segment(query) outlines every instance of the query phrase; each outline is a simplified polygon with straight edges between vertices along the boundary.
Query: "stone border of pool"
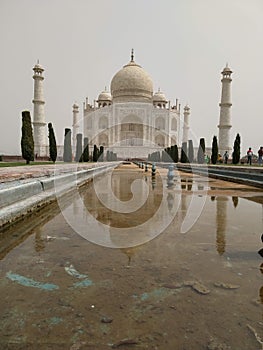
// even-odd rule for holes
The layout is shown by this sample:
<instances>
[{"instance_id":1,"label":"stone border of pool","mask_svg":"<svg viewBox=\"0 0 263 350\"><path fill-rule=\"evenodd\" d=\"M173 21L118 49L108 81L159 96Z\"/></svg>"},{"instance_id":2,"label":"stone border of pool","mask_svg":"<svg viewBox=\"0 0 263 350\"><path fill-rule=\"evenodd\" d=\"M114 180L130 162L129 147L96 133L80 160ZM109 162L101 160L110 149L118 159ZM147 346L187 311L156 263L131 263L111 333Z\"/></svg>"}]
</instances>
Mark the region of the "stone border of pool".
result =
<instances>
[{"instance_id":1,"label":"stone border of pool","mask_svg":"<svg viewBox=\"0 0 263 350\"><path fill-rule=\"evenodd\" d=\"M216 178L222 180L244 184L256 187L263 188L263 167L252 167L254 166L248 167L236 166L212 165L207 165L203 166L199 164L190 164L192 165L187 164L177 163L176 168L181 171L188 172L192 172L199 175L210 176L208 177Z\"/></svg>"},{"instance_id":2,"label":"stone border of pool","mask_svg":"<svg viewBox=\"0 0 263 350\"><path fill-rule=\"evenodd\" d=\"M57 199L71 191L78 186L82 186L87 182L95 175L99 175L110 170L120 164L122 162L109 162L100 165L90 166L85 169L84 170L82 165L81 170L73 171L77 166L71 167L61 174L55 175L57 173L53 170L53 176L51 172L46 176L33 177L25 181L16 179L13 181L9 181L13 174L10 174L8 181L5 185L0 188L0 228L5 228L19 221L27 215L39 210ZM46 168L43 165L43 170Z\"/></svg>"}]
</instances>

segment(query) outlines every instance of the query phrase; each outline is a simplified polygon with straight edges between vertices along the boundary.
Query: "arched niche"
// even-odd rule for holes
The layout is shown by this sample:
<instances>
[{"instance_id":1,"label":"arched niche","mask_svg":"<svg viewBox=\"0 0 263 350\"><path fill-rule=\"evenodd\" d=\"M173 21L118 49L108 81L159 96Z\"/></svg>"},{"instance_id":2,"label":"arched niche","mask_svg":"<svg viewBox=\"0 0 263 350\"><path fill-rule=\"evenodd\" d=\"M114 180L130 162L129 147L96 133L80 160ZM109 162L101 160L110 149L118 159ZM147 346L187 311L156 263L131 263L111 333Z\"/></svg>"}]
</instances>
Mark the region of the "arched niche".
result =
<instances>
[{"instance_id":1,"label":"arched niche","mask_svg":"<svg viewBox=\"0 0 263 350\"><path fill-rule=\"evenodd\" d=\"M101 133L103 134L100 134L98 138L99 144L101 146L108 146L108 137L105 133Z\"/></svg>"},{"instance_id":2,"label":"arched niche","mask_svg":"<svg viewBox=\"0 0 263 350\"><path fill-rule=\"evenodd\" d=\"M92 120L91 116L88 116L86 120L86 125L88 129L92 129Z\"/></svg>"},{"instance_id":3,"label":"arched niche","mask_svg":"<svg viewBox=\"0 0 263 350\"><path fill-rule=\"evenodd\" d=\"M107 129L108 127L108 118L106 116L102 116L101 118L100 116L99 123L99 129Z\"/></svg>"},{"instance_id":4,"label":"arched niche","mask_svg":"<svg viewBox=\"0 0 263 350\"><path fill-rule=\"evenodd\" d=\"M165 121L163 117L159 117L156 119L155 126L158 130L164 130L165 128Z\"/></svg>"},{"instance_id":5,"label":"arched niche","mask_svg":"<svg viewBox=\"0 0 263 350\"><path fill-rule=\"evenodd\" d=\"M144 126L141 120L138 116L134 115L129 115L123 118L122 118L121 122L119 126L120 132L120 140L122 145L129 146L138 146L143 145L144 130Z\"/></svg>"},{"instance_id":6,"label":"arched niche","mask_svg":"<svg viewBox=\"0 0 263 350\"><path fill-rule=\"evenodd\" d=\"M172 118L171 125L171 130L177 130L177 122L176 118Z\"/></svg>"},{"instance_id":7,"label":"arched niche","mask_svg":"<svg viewBox=\"0 0 263 350\"><path fill-rule=\"evenodd\" d=\"M158 134L155 138L155 144L159 146L164 147L165 143L165 139L164 135L159 134L159 136Z\"/></svg>"}]
</instances>

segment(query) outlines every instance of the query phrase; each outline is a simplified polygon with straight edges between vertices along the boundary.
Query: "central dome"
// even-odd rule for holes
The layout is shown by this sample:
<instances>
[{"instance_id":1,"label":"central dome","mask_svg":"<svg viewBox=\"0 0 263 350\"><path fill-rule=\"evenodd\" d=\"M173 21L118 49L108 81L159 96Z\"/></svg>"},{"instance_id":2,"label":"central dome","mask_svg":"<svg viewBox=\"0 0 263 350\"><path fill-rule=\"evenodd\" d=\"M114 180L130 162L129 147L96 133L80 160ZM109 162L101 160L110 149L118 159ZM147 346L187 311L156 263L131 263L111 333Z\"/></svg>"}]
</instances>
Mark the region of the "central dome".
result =
<instances>
[{"instance_id":1,"label":"central dome","mask_svg":"<svg viewBox=\"0 0 263 350\"><path fill-rule=\"evenodd\" d=\"M111 82L111 93L114 102L152 102L153 90L153 83L151 77L143 70L141 66L135 63L132 56L131 61L115 74Z\"/></svg>"}]
</instances>

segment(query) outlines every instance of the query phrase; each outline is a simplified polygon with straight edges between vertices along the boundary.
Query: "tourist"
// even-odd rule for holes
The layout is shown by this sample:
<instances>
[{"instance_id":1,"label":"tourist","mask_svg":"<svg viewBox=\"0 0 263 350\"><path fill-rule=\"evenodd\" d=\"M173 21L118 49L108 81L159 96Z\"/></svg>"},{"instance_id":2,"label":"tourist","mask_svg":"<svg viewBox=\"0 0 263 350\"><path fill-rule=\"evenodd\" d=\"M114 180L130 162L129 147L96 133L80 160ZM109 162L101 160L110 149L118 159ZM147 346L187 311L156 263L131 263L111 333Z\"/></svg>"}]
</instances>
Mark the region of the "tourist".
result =
<instances>
[{"instance_id":1,"label":"tourist","mask_svg":"<svg viewBox=\"0 0 263 350\"><path fill-rule=\"evenodd\" d=\"M224 155L223 156L225 165L226 164L227 164L229 156L228 151L225 151Z\"/></svg>"},{"instance_id":2,"label":"tourist","mask_svg":"<svg viewBox=\"0 0 263 350\"><path fill-rule=\"evenodd\" d=\"M247 164L250 164L251 166L252 160L253 152L250 146L247 152Z\"/></svg>"},{"instance_id":3,"label":"tourist","mask_svg":"<svg viewBox=\"0 0 263 350\"><path fill-rule=\"evenodd\" d=\"M263 147L261 146L258 151L258 164L261 165L262 165L263 150Z\"/></svg>"}]
</instances>

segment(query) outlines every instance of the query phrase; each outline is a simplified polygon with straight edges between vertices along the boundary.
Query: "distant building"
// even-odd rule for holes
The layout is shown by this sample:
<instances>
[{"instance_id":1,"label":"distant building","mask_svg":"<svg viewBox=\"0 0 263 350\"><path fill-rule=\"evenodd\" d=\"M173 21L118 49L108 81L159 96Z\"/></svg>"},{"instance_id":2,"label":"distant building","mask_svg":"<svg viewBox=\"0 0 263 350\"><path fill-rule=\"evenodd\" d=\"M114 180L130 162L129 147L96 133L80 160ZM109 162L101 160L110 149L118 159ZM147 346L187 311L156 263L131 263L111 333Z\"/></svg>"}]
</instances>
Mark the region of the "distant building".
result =
<instances>
[{"instance_id":1,"label":"distant building","mask_svg":"<svg viewBox=\"0 0 263 350\"><path fill-rule=\"evenodd\" d=\"M151 78L140 65L135 62L132 49L130 62L117 72L113 77L110 84L110 92L106 88L99 95L97 100L90 104L87 97L83 105L83 129L84 137L89 137L90 152L93 148L93 145L104 146L105 152L109 150L117 153L119 158L147 158L148 154L176 144L180 147L181 143L189 141L189 125L190 107L186 105L183 111L183 125L180 125L180 105L177 98L175 105L171 104L160 90L153 92L153 83ZM44 110L43 77L43 69L39 62L33 67L34 91L33 103L34 107L32 126L34 134L35 154L40 157L49 155L47 139L47 127ZM222 72L222 90L220 106L219 131L218 142L221 155L227 150L231 153L232 147L230 143L231 115L231 70L227 65ZM73 107L72 141L73 158L75 153L76 143L76 136L79 131L80 123L78 116L79 106L74 102ZM62 160L63 152L63 145L58 145L58 159ZM206 139L206 154L211 156L211 148ZM196 158L198 148L193 151ZM180 137L180 127L183 131Z\"/></svg>"},{"instance_id":2,"label":"distant building","mask_svg":"<svg viewBox=\"0 0 263 350\"><path fill-rule=\"evenodd\" d=\"M110 86L110 92L106 89L99 94L97 101L94 101L93 105L89 104L87 98L84 104L84 137L88 137L91 147L95 144L98 146L104 146L105 150L109 149L117 154L119 158L147 158L148 154L153 152L179 143L180 115L180 106L177 100L175 105L171 106L164 94L160 90L153 94L153 83L151 78L140 65L134 61L134 56L132 51L130 62L113 76Z\"/></svg>"}]
</instances>

